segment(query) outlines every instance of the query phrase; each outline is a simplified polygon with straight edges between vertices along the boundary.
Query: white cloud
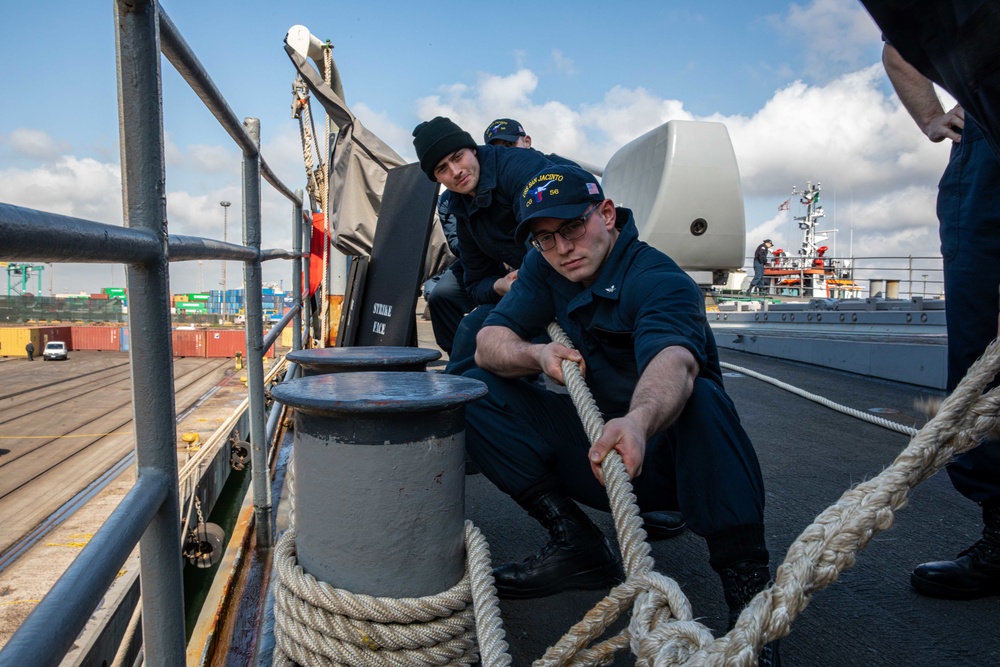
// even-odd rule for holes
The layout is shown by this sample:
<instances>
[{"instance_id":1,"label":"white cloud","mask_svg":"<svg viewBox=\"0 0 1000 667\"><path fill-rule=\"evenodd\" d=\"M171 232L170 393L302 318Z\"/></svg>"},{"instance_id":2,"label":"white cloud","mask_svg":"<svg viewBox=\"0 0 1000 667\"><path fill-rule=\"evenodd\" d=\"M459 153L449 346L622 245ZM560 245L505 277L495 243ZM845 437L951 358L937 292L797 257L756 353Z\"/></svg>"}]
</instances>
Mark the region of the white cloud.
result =
<instances>
[{"instance_id":1,"label":"white cloud","mask_svg":"<svg viewBox=\"0 0 1000 667\"><path fill-rule=\"evenodd\" d=\"M852 229L854 253L931 255L937 253L936 184L947 161L948 145L930 143L917 129L895 96L888 93L879 63L813 85L798 80L776 91L763 107L750 116L693 116L680 100L660 98L645 88L612 87L594 102L573 106L544 96L537 73L524 67L504 75L482 73L473 83L457 82L414 102L417 119L448 115L478 139L487 122L501 114L523 122L538 149L603 166L618 147L671 119L717 121L727 125L740 169L747 218L748 251L767 235L786 247L798 247L799 232L786 213L776 213L777 204L789 197L792 186L804 187L806 181L821 182L828 223L839 227L839 252L846 252ZM240 222L239 157L235 147L202 145L179 147L167 142L170 232L221 238L220 199L234 201L230 213L230 238L237 238ZM0 170L0 200L119 224L121 203L118 167L114 164L64 155L36 168ZM303 186L305 179L298 131L292 124L267 139L262 151L270 166L293 190ZM399 126L390 116L359 101L352 109L363 123L407 159L414 159L409 127ZM290 204L267 185L263 185L264 247L290 247ZM857 13L819 0L803 8L793 5L792 18L803 21L809 17L847 27L860 20ZM18 135L19 152L34 146L40 157L60 147L59 142L41 133Z\"/></svg>"},{"instance_id":2,"label":"white cloud","mask_svg":"<svg viewBox=\"0 0 1000 667\"><path fill-rule=\"evenodd\" d=\"M769 22L783 32L786 40L799 45L803 60L796 64L796 70L819 80L829 78L832 72L840 72L863 65L872 52L881 48L880 31L860 3L841 0L814 0L806 5L791 3L787 15L769 17Z\"/></svg>"},{"instance_id":3,"label":"white cloud","mask_svg":"<svg viewBox=\"0 0 1000 667\"><path fill-rule=\"evenodd\" d=\"M888 90L880 64L873 64L813 86L798 80L779 90L753 116L693 116L681 101L661 98L642 88L613 87L598 102L572 107L554 100L539 100L538 76L524 68L505 76L481 75L475 85L455 84L416 102L417 117L449 116L475 136L498 113L521 120L538 149L603 166L620 146L671 119L717 121L727 125L737 158L746 205L749 250L765 236L777 236L785 246L798 247L801 233L775 212L778 204L788 198L793 186L804 187L807 180L822 183L829 222L840 227L840 252L847 252L852 225L855 252L928 255L937 253L936 184L948 158L948 146L931 143L920 133L899 101ZM869 21L865 13L820 0L804 8L793 7L794 20L835 24L848 33ZM368 124L400 151L398 140L405 141L401 153L413 160L408 129L397 128L383 115ZM851 42L863 43L871 34Z\"/></svg>"},{"instance_id":4,"label":"white cloud","mask_svg":"<svg viewBox=\"0 0 1000 667\"><path fill-rule=\"evenodd\" d=\"M573 59L566 56L558 49L553 49L552 56L557 71L567 76L574 76L577 72Z\"/></svg>"},{"instance_id":5,"label":"white cloud","mask_svg":"<svg viewBox=\"0 0 1000 667\"><path fill-rule=\"evenodd\" d=\"M63 156L44 166L28 169L11 168L0 171L0 200L11 204L85 219L110 224L122 224L122 204L119 167L115 164L102 163L90 158L81 159L74 156Z\"/></svg>"},{"instance_id":6,"label":"white cloud","mask_svg":"<svg viewBox=\"0 0 1000 667\"><path fill-rule=\"evenodd\" d=\"M46 160L54 159L70 150L70 143L63 141L58 141L48 134L42 131L28 128L17 128L7 137L0 136L0 143L5 143L10 145L16 155L24 157Z\"/></svg>"},{"instance_id":7,"label":"white cloud","mask_svg":"<svg viewBox=\"0 0 1000 667\"><path fill-rule=\"evenodd\" d=\"M239 173L241 159L239 150L231 144L225 146L217 145L193 144L182 147L173 142L169 132L166 132L164 142L165 161L168 176L181 170L196 174L226 174Z\"/></svg>"}]
</instances>

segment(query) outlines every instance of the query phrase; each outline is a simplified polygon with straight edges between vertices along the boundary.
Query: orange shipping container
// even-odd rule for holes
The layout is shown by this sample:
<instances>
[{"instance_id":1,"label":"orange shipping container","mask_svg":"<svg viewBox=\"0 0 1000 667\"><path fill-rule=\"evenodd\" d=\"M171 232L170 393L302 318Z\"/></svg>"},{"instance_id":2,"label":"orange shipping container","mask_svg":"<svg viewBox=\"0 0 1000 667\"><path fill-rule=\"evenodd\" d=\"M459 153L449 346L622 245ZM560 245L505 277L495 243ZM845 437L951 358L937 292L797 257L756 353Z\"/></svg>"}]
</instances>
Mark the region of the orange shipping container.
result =
<instances>
[{"instance_id":1,"label":"orange shipping container","mask_svg":"<svg viewBox=\"0 0 1000 667\"><path fill-rule=\"evenodd\" d=\"M241 330L225 329L211 329L206 332L206 356L212 358L233 358L238 350L246 358L245 332ZM273 344L268 350L265 356L271 358L275 356Z\"/></svg>"},{"instance_id":2,"label":"orange shipping container","mask_svg":"<svg viewBox=\"0 0 1000 667\"><path fill-rule=\"evenodd\" d=\"M172 333L173 357L206 357L206 336L204 330L196 330L174 329Z\"/></svg>"},{"instance_id":3,"label":"orange shipping container","mask_svg":"<svg viewBox=\"0 0 1000 667\"><path fill-rule=\"evenodd\" d=\"M120 351L121 347L119 327L77 326L72 326L72 344L74 350Z\"/></svg>"}]
</instances>

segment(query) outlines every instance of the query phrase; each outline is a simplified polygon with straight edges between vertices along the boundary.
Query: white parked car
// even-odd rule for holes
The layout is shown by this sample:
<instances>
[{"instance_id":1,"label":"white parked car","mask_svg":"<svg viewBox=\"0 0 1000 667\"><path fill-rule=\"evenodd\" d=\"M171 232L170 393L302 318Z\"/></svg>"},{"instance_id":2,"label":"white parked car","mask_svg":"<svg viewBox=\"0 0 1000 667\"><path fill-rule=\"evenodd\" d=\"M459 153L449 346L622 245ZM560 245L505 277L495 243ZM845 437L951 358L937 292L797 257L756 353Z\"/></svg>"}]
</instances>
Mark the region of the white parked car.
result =
<instances>
[{"instance_id":1,"label":"white parked car","mask_svg":"<svg viewBox=\"0 0 1000 667\"><path fill-rule=\"evenodd\" d=\"M68 359L68 354L65 342L57 341L51 341L47 343L43 352L43 360L64 360Z\"/></svg>"}]
</instances>

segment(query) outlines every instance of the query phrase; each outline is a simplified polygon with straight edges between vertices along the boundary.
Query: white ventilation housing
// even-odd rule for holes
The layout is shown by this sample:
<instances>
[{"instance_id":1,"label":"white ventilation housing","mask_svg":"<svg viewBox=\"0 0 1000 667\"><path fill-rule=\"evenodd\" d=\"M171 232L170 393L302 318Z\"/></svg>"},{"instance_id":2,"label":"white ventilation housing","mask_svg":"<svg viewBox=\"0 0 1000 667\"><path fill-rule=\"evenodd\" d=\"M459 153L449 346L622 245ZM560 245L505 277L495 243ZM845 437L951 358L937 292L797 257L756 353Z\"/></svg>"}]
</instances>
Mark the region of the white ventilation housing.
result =
<instances>
[{"instance_id":1,"label":"white ventilation housing","mask_svg":"<svg viewBox=\"0 0 1000 667\"><path fill-rule=\"evenodd\" d=\"M726 271L743 267L746 237L743 198L736 159L726 127L722 123L672 120L639 137L620 149L613 155L605 169L602 184L606 195L618 205L630 208L634 213L641 239L670 256L687 271Z\"/></svg>"}]
</instances>

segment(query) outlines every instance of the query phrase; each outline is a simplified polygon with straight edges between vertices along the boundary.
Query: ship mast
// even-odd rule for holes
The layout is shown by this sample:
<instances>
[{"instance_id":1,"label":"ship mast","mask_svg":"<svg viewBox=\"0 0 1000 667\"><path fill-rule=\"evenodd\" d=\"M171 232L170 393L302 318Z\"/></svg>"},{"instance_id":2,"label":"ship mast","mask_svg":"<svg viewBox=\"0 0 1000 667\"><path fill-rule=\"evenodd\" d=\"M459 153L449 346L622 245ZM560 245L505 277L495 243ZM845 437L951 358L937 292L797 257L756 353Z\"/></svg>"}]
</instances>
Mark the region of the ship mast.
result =
<instances>
[{"instance_id":1,"label":"ship mast","mask_svg":"<svg viewBox=\"0 0 1000 667\"><path fill-rule=\"evenodd\" d=\"M817 234L816 229L819 219L825 217L824 209L819 203L821 187L819 183L813 184L808 181L804 190L793 189L792 195L802 195L800 203L806 206L806 214L802 216L797 216L793 218L798 224L800 229L804 231L802 245L798 254L804 259L814 258L818 256L818 244L828 240L829 236L825 231Z\"/></svg>"}]
</instances>

